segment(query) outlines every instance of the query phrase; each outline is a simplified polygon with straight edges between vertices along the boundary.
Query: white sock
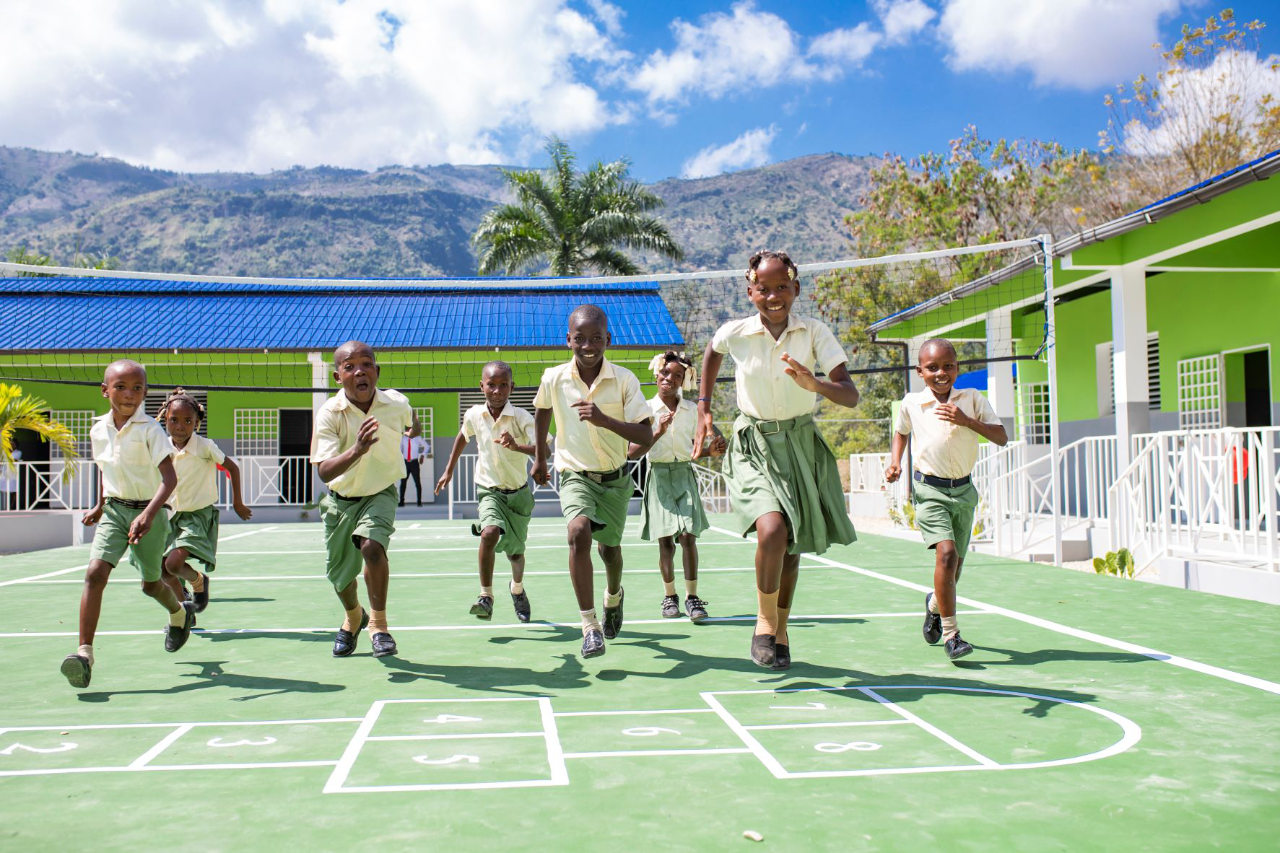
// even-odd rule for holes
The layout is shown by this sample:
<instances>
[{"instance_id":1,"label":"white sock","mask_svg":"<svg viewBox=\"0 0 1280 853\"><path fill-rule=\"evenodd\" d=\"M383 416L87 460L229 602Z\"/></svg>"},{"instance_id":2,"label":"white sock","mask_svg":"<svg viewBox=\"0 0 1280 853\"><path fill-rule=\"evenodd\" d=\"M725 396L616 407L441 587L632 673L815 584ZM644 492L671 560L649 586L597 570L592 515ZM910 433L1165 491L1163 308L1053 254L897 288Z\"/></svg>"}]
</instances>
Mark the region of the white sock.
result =
<instances>
[{"instance_id":1,"label":"white sock","mask_svg":"<svg viewBox=\"0 0 1280 853\"><path fill-rule=\"evenodd\" d=\"M186 610L184 607L180 606L178 610L169 614L169 624L174 627L181 627L185 624L186 618Z\"/></svg>"},{"instance_id":2,"label":"white sock","mask_svg":"<svg viewBox=\"0 0 1280 853\"><path fill-rule=\"evenodd\" d=\"M606 590L605 603L605 607L615 607L622 601L623 591L621 586L615 594Z\"/></svg>"},{"instance_id":3,"label":"white sock","mask_svg":"<svg viewBox=\"0 0 1280 853\"><path fill-rule=\"evenodd\" d=\"M674 581L667 581L663 580L664 588L664 594L667 596L672 596L676 595L676 587Z\"/></svg>"},{"instance_id":4,"label":"white sock","mask_svg":"<svg viewBox=\"0 0 1280 853\"><path fill-rule=\"evenodd\" d=\"M92 644L85 644L79 646L77 653L88 660L91 668L92 668L94 661L94 656Z\"/></svg>"},{"instance_id":5,"label":"white sock","mask_svg":"<svg viewBox=\"0 0 1280 853\"><path fill-rule=\"evenodd\" d=\"M928 612L934 614L938 614L939 610L937 602L937 595L936 594L929 596L928 607Z\"/></svg>"},{"instance_id":6,"label":"white sock","mask_svg":"<svg viewBox=\"0 0 1280 853\"><path fill-rule=\"evenodd\" d=\"M493 598L492 586L485 586L481 585L481 597Z\"/></svg>"},{"instance_id":7,"label":"white sock","mask_svg":"<svg viewBox=\"0 0 1280 853\"><path fill-rule=\"evenodd\" d=\"M954 615L950 617L943 616L941 619L943 630L943 638L944 642L949 640L958 633L957 619Z\"/></svg>"},{"instance_id":8,"label":"white sock","mask_svg":"<svg viewBox=\"0 0 1280 853\"><path fill-rule=\"evenodd\" d=\"M582 625L584 636L588 630L602 630L594 607L588 610L581 610L580 613L582 621Z\"/></svg>"},{"instance_id":9,"label":"white sock","mask_svg":"<svg viewBox=\"0 0 1280 853\"><path fill-rule=\"evenodd\" d=\"M510 594L517 595L523 593L524 589L522 582L517 582L513 580L509 585Z\"/></svg>"}]
</instances>

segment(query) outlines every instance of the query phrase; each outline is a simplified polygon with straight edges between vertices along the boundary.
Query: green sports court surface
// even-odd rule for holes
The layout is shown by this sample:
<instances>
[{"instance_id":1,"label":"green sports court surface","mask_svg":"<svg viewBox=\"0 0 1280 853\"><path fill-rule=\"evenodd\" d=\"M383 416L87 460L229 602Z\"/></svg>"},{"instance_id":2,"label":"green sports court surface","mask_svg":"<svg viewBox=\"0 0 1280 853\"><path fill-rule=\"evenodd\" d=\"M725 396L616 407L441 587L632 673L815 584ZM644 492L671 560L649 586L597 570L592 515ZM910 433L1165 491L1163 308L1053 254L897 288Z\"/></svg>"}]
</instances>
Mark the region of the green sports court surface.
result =
<instances>
[{"instance_id":1,"label":"green sports court surface","mask_svg":"<svg viewBox=\"0 0 1280 853\"><path fill-rule=\"evenodd\" d=\"M392 547L391 620L400 656L374 660L366 636L348 660L329 656L340 609L324 578L321 525L226 525L209 608L184 650L164 653L159 608L137 590L137 575L127 563L117 568L105 600L92 686L78 693L58 673L59 660L76 647L76 613L86 546L0 558L0 850L718 850L754 846L742 833L753 829L775 850L1015 850L1276 849L1280 822L1280 610L1272 606L973 555L961 583L960 625L977 651L956 667L920 637L923 593L932 576L921 544L874 536L804 561L791 635L795 665L788 672L763 671L746 658L755 609L751 543L727 534L723 517L703 538L701 592L716 620L700 626L661 618L655 547L638 541L634 517L625 547L626 624L603 658L580 660L577 613L567 576L563 523L534 519L526 582L536 622L519 626L501 593L490 624L467 615L476 592L475 543L465 522L402 522Z\"/></svg>"}]
</instances>

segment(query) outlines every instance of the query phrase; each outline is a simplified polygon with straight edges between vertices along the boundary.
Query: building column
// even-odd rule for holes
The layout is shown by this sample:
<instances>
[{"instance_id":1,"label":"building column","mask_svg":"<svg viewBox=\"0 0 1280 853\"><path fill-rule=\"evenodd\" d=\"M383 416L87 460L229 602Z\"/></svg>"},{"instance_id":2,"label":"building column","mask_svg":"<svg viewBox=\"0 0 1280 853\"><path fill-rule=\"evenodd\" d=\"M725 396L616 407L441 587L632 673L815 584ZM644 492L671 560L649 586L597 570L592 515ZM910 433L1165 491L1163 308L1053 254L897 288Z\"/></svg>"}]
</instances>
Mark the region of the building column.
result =
<instances>
[{"instance_id":1,"label":"building column","mask_svg":"<svg viewBox=\"0 0 1280 853\"><path fill-rule=\"evenodd\" d=\"M1141 265L1126 265L1115 268L1111 277L1110 296L1112 329L1117 459L1121 471L1131 462L1132 436L1150 431L1150 423L1147 368L1146 270Z\"/></svg>"},{"instance_id":2,"label":"building column","mask_svg":"<svg viewBox=\"0 0 1280 853\"><path fill-rule=\"evenodd\" d=\"M332 381L330 376L331 362L326 361L324 353L318 352L308 352L307 358L311 368L312 408L313 417L312 424L313 432L317 422L319 411L330 395L325 389L332 387ZM324 492L327 486L320 480L316 466L311 465L312 493L317 501Z\"/></svg>"},{"instance_id":3,"label":"building column","mask_svg":"<svg viewBox=\"0 0 1280 853\"><path fill-rule=\"evenodd\" d=\"M989 401L1003 424L1008 436L1013 437L1015 433L1016 401L1014 396L1013 361L993 361L987 363L988 380L987 384ZM991 358L1005 358L1014 355L1012 328L1012 311L1006 310L987 312L985 321L986 337L986 357Z\"/></svg>"}]
</instances>

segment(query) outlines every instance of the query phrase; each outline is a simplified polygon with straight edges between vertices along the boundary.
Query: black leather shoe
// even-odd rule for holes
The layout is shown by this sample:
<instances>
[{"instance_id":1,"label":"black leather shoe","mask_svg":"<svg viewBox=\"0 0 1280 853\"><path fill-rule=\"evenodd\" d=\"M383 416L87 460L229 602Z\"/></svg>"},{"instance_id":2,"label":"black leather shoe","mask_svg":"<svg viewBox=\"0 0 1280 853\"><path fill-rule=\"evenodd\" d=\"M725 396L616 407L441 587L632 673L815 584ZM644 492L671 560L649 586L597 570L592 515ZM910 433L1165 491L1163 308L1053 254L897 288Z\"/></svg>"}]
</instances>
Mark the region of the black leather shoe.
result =
<instances>
[{"instance_id":1,"label":"black leather shoe","mask_svg":"<svg viewBox=\"0 0 1280 853\"><path fill-rule=\"evenodd\" d=\"M199 592L194 592L192 600L195 605L195 610L198 614L202 612L207 608L209 601L209 593L210 579L207 574L202 574L203 580L203 590Z\"/></svg>"},{"instance_id":2,"label":"black leather shoe","mask_svg":"<svg viewBox=\"0 0 1280 853\"><path fill-rule=\"evenodd\" d=\"M510 593L517 618L522 623L529 623L531 616L531 605L527 594L523 590L519 593Z\"/></svg>"},{"instance_id":3,"label":"black leather shoe","mask_svg":"<svg viewBox=\"0 0 1280 853\"><path fill-rule=\"evenodd\" d=\"M776 658L776 639L774 635L753 635L751 643L751 659L758 665L764 667L772 667Z\"/></svg>"},{"instance_id":4,"label":"black leather shoe","mask_svg":"<svg viewBox=\"0 0 1280 853\"><path fill-rule=\"evenodd\" d=\"M708 618L708 614L706 608L706 602L695 596L687 596L685 600L685 609L691 622L695 623L700 623Z\"/></svg>"},{"instance_id":5,"label":"black leather shoe","mask_svg":"<svg viewBox=\"0 0 1280 853\"><path fill-rule=\"evenodd\" d=\"M616 638L623 624L623 599L625 595L625 590L620 588L618 602L616 607L603 606L603 635L605 639L610 640Z\"/></svg>"},{"instance_id":6,"label":"black leather shoe","mask_svg":"<svg viewBox=\"0 0 1280 853\"><path fill-rule=\"evenodd\" d=\"M177 652L188 640L195 623L195 604L190 601L185 601L180 604L185 611L183 626L166 625L165 638L165 648L167 652Z\"/></svg>"},{"instance_id":7,"label":"black leather shoe","mask_svg":"<svg viewBox=\"0 0 1280 853\"><path fill-rule=\"evenodd\" d=\"M675 595L668 595L663 598L661 610L661 614L663 618L679 618L682 614L679 605L679 598Z\"/></svg>"},{"instance_id":8,"label":"black leather shoe","mask_svg":"<svg viewBox=\"0 0 1280 853\"><path fill-rule=\"evenodd\" d=\"M343 657L350 656L356 649L359 633L367 627L369 622L368 612L362 609L362 618L361 623L357 631L353 632L340 628L336 634L332 653L333 657Z\"/></svg>"},{"instance_id":9,"label":"black leather shoe","mask_svg":"<svg viewBox=\"0 0 1280 853\"><path fill-rule=\"evenodd\" d=\"M603 655L606 649L604 638L601 631L590 629L585 633L582 644L581 653L581 657L588 658Z\"/></svg>"},{"instance_id":10,"label":"black leather shoe","mask_svg":"<svg viewBox=\"0 0 1280 853\"><path fill-rule=\"evenodd\" d=\"M396 643L392 636L388 633L382 632L374 634L372 638L372 656L376 658L387 656L395 655L398 651Z\"/></svg>"},{"instance_id":11,"label":"black leather shoe","mask_svg":"<svg viewBox=\"0 0 1280 853\"><path fill-rule=\"evenodd\" d=\"M946 652L950 660L954 661L973 652L973 646L966 641L957 633L951 639L947 640L945 646Z\"/></svg>"},{"instance_id":12,"label":"black leather shoe","mask_svg":"<svg viewBox=\"0 0 1280 853\"><path fill-rule=\"evenodd\" d=\"M482 620L491 620L493 611L493 600L491 597L482 595L477 600L470 608L470 614L477 617Z\"/></svg>"},{"instance_id":13,"label":"black leather shoe","mask_svg":"<svg viewBox=\"0 0 1280 853\"><path fill-rule=\"evenodd\" d=\"M940 614L930 612L929 606L934 594L931 592L926 595L926 612L923 627L923 635L926 642L931 645L937 644L941 638L943 633L942 623Z\"/></svg>"},{"instance_id":14,"label":"black leather shoe","mask_svg":"<svg viewBox=\"0 0 1280 853\"><path fill-rule=\"evenodd\" d=\"M82 689L88 687L91 679L91 664L87 658L78 654L72 654L65 657L61 664L60 671L67 679L71 686Z\"/></svg>"},{"instance_id":15,"label":"black leather shoe","mask_svg":"<svg viewBox=\"0 0 1280 853\"><path fill-rule=\"evenodd\" d=\"M789 644L775 643L775 658L771 669L776 670L785 670L790 668L791 664L791 658Z\"/></svg>"}]
</instances>

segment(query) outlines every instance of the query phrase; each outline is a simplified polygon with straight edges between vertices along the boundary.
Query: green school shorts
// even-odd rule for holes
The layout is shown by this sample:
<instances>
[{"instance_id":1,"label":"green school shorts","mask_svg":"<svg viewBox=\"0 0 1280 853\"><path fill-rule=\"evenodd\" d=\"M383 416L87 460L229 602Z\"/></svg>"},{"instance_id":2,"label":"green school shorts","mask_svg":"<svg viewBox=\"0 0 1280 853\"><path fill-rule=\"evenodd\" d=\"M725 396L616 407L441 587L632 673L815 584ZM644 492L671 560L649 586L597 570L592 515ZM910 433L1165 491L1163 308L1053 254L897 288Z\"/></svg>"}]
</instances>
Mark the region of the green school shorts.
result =
<instances>
[{"instance_id":1,"label":"green school shorts","mask_svg":"<svg viewBox=\"0 0 1280 853\"><path fill-rule=\"evenodd\" d=\"M620 476L606 483L598 483L580 472L568 471L561 472L559 494L563 517L569 522L580 516L586 516L590 521L593 539L604 545L612 547L619 545L623 535L629 502L634 488L633 479L624 472Z\"/></svg>"},{"instance_id":2,"label":"green school shorts","mask_svg":"<svg viewBox=\"0 0 1280 853\"><path fill-rule=\"evenodd\" d=\"M398 497L396 486L392 485L377 493L350 500L338 498L331 494L324 495L319 502L319 508L324 527L327 556L325 572L337 592L345 589L361 571L363 560L358 539L370 539L379 543L387 551L393 533Z\"/></svg>"},{"instance_id":3,"label":"green school shorts","mask_svg":"<svg viewBox=\"0 0 1280 853\"><path fill-rule=\"evenodd\" d=\"M960 559L964 559L967 552L972 534L975 513L979 500L979 494L972 483L957 487L938 487L919 482L912 482L912 489L916 523L927 546L933 548L940 542L949 540L954 542Z\"/></svg>"},{"instance_id":4,"label":"green school shorts","mask_svg":"<svg viewBox=\"0 0 1280 853\"><path fill-rule=\"evenodd\" d=\"M201 563L204 572L212 572L216 567L216 555L219 527L219 514L217 506L211 505L198 510L173 512L169 519L169 533L165 548L166 555L178 547L185 550L191 560Z\"/></svg>"},{"instance_id":5,"label":"green school shorts","mask_svg":"<svg viewBox=\"0 0 1280 853\"><path fill-rule=\"evenodd\" d=\"M90 553L90 560L101 560L116 567L127 549L130 561L144 581L159 581L161 577L165 546L169 531L169 511L163 508L156 516L150 529L140 542L132 545L128 543L128 532L131 524L145 510L127 507L113 502L108 499L105 503L103 514L97 526Z\"/></svg>"},{"instance_id":6,"label":"green school shorts","mask_svg":"<svg viewBox=\"0 0 1280 853\"><path fill-rule=\"evenodd\" d=\"M473 534L479 536L485 527L494 526L503 531L495 550L515 556L523 555L525 549L528 529L534 505L531 489L527 485L513 493L505 493L497 489L482 486L478 486L478 520L471 528Z\"/></svg>"}]
</instances>

